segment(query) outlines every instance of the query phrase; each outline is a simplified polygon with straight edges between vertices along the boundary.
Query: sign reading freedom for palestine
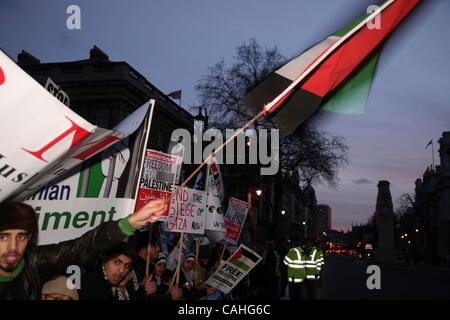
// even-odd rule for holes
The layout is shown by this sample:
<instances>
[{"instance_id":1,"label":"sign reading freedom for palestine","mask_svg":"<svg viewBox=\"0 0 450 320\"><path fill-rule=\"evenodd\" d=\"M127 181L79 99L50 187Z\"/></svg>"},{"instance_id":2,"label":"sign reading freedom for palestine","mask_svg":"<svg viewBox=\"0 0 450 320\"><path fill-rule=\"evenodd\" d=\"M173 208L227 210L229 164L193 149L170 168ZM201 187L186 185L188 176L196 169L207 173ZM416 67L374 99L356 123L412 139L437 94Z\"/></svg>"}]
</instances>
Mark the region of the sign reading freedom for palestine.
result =
<instances>
[{"instance_id":1,"label":"sign reading freedom for palestine","mask_svg":"<svg viewBox=\"0 0 450 320\"><path fill-rule=\"evenodd\" d=\"M136 207L136 211L140 209L152 199L163 199L167 200L171 198L174 186L177 170L177 165L181 164L178 157L157 151L149 149L147 149L143 165ZM169 212L169 208L164 214L163 217L167 217Z\"/></svg>"}]
</instances>

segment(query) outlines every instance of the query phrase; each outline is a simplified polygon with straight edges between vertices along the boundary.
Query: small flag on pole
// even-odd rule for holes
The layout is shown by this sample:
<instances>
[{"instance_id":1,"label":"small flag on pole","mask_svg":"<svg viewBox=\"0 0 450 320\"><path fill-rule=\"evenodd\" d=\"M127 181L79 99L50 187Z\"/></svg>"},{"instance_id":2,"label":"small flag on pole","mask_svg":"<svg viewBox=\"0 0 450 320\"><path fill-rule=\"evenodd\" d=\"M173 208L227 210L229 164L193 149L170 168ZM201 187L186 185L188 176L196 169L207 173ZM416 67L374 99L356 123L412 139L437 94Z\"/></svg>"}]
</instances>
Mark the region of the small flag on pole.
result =
<instances>
[{"instance_id":1,"label":"small flag on pole","mask_svg":"<svg viewBox=\"0 0 450 320\"><path fill-rule=\"evenodd\" d=\"M168 94L167 95L167 96L172 98L175 99L181 99L181 88L180 90L174 91Z\"/></svg>"},{"instance_id":2,"label":"small flag on pole","mask_svg":"<svg viewBox=\"0 0 450 320\"><path fill-rule=\"evenodd\" d=\"M428 147L428 146L432 145L433 140L431 139L428 143L425 148L426 150Z\"/></svg>"}]
</instances>

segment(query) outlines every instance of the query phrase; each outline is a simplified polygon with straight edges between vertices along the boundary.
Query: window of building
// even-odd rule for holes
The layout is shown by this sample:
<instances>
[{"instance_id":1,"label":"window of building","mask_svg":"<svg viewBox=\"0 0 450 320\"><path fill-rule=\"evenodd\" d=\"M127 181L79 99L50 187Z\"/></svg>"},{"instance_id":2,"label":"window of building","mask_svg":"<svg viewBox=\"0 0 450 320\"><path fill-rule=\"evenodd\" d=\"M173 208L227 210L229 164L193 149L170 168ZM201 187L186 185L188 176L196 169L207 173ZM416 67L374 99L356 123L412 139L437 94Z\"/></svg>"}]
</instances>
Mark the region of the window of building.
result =
<instances>
[{"instance_id":1,"label":"window of building","mask_svg":"<svg viewBox=\"0 0 450 320\"><path fill-rule=\"evenodd\" d=\"M109 128L111 123L111 110L107 108L101 108L96 110L96 125L105 128Z\"/></svg>"}]
</instances>

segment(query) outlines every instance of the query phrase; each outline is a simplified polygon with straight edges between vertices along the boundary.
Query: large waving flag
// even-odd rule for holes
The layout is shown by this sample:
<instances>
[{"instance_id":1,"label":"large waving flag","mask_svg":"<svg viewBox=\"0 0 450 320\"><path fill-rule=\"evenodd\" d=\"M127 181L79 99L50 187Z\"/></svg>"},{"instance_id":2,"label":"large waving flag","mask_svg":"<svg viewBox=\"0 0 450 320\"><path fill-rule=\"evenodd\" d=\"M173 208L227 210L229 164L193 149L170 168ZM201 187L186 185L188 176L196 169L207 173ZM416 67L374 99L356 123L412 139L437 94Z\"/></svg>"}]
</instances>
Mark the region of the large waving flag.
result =
<instances>
[{"instance_id":1,"label":"large waving flag","mask_svg":"<svg viewBox=\"0 0 450 320\"><path fill-rule=\"evenodd\" d=\"M0 118L2 122L0 128L0 169L0 201L11 200L22 200L33 194L53 180L56 180L71 169L133 133L144 119L149 108L150 102L145 104L112 130L103 129L88 122L63 104L32 78L8 57L4 52L0 50Z\"/></svg>"},{"instance_id":2,"label":"large waving flag","mask_svg":"<svg viewBox=\"0 0 450 320\"><path fill-rule=\"evenodd\" d=\"M326 110L347 113L360 113L367 99L378 56L380 46L399 24L415 7L422 0L389 0L381 3L377 10L370 14L366 14L290 61L272 74L244 98L244 104L259 110L263 107L266 115L270 115L279 128L284 136L293 132L296 128L316 111L319 106L323 105ZM380 22L378 26L372 23L375 18Z\"/></svg>"}]
</instances>

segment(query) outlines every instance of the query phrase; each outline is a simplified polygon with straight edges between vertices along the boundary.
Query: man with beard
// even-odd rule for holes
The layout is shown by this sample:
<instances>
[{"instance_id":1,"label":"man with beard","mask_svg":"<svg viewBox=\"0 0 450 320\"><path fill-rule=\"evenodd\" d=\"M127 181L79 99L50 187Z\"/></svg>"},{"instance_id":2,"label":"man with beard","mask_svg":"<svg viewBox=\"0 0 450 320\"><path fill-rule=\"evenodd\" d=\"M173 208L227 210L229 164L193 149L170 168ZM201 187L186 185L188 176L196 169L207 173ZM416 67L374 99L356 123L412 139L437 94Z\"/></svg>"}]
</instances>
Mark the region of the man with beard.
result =
<instances>
[{"instance_id":1,"label":"man with beard","mask_svg":"<svg viewBox=\"0 0 450 320\"><path fill-rule=\"evenodd\" d=\"M168 204L162 200L153 200L137 212L118 221L105 222L77 239L44 246L37 246L38 224L36 214L31 206L22 203L12 202L0 204L0 300L14 300L39 299L41 295L42 284L55 275L66 273L68 265L81 265L98 255L105 252L121 243L124 238L133 234L135 230L158 220L166 210Z\"/></svg>"}]
</instances>

